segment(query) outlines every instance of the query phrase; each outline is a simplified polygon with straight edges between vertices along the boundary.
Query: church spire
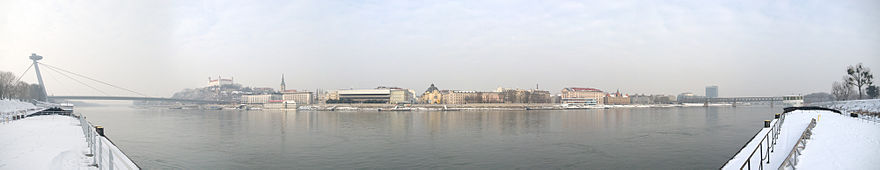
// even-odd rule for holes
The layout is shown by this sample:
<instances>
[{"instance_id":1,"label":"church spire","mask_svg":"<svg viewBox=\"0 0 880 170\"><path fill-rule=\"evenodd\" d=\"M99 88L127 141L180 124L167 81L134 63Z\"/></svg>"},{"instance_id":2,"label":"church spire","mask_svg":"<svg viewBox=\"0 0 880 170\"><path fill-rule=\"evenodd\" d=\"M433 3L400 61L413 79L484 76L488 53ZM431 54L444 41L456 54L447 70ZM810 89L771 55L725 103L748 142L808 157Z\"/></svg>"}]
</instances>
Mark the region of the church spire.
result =
<instances>
[{"instance_id":1,"label":"church spire","mask_svg":"<svg viewBox=\"0 0 880 170\"><path fill-rule=\"evenodd\" d=\"M284 74L282 74L281 85L280 91L283 92L286 90L286 86L284 78Z\"/></svg>"}]
</instances>

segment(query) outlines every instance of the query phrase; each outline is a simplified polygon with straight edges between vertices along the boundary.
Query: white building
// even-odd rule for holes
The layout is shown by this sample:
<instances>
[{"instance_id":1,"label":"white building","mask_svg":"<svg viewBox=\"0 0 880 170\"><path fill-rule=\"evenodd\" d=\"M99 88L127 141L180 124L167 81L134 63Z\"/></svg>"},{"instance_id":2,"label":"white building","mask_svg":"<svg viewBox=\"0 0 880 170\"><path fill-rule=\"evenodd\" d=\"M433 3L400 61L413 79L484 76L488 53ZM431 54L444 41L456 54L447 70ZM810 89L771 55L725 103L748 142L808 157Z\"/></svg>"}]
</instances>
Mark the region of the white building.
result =
<instances>
[{"instance_id":1,"label":"white building","mask_svg":"<svg viewBox=\"0 0 880 170\"><path fill-rule=\"evenodd\" d=\"M561 92L561 99L563 104L574 104L595 105L604 105L604 94L600 89L591 88L567 87L569 88L564 88Z\"/></svg>"},{"instance_id":2,"label":"white building","mask_svg":"<svg viewBox=\"0 0 880 170\"><path fill-rule=\"evenodd\" d=\"M359 90L338 90L336 94L338 95L338 99L344 102L359 103L389 103L391 95L391 89L361 89Z\"/></svg>"},{"instance_id":3,"label":"white building","mask_svg":"<svg viewBox=\"0 0 880 170\"><path fill-rule=\"evenodd\" d=\"M280 102L282 99L282 95L276 94L256 94L254 95L242 95L241 99L241 103L244 104L264 104L272 102Z\"/></svg>"},{"instance_id":4,"label":"white building","mask_svg":"<svg viewBox=\"0 0 880 170\"><path fill-rule=\"evenodd\" d=\"M283 100L288 103L295 103L298 105L307 105L312 104L314 103L313 94L312 92L298 92L294 90L288 90L282 93L282 100Z\"/></svg>"}]
</instances>

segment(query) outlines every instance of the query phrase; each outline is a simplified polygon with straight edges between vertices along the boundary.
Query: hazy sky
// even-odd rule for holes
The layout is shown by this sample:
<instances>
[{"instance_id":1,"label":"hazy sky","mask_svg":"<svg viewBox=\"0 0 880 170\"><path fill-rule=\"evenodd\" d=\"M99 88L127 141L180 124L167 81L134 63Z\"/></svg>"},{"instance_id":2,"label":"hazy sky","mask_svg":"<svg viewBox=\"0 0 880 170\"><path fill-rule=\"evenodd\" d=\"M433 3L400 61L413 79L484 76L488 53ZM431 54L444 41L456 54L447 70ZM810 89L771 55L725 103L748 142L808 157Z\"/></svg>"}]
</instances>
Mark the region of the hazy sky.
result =
<instances>
[{"instance_id":1,"label":"hazy sky","mask_svg":"<svg viewBox=\"0 0 880 170\"><path fill-rule=\"evenodd\" d=\"M286 74L288 89L373 88L380 85L410 88L422 92L433 82L442 89L492 90L498 86L532 88L539 82L541 89L557 92L567 86L594 87L609 91L620 90L625 93L675 94L690 91L702 95L706 85L718 85L722 96L765 96L830 91L831 83L844 77L846 66L861 62L880 73L880 0L851 1L681 1L671 2L649 1L434 1L425 2L403 1L122 1L111 0L81 1L3 0L0 4L0 70L20 74L31 63L27 58L32 52L44 56L43 62L153 96L169 96L180 89L206 86L208 76L234 77L237 83L249 86L278 88L281 74ZM103 95L43 67L48 93L58 95ZM112 95L135 96L129 93L92 83ZM23 80L37 82L31 70Z\"/></svg>"}]
</instances>

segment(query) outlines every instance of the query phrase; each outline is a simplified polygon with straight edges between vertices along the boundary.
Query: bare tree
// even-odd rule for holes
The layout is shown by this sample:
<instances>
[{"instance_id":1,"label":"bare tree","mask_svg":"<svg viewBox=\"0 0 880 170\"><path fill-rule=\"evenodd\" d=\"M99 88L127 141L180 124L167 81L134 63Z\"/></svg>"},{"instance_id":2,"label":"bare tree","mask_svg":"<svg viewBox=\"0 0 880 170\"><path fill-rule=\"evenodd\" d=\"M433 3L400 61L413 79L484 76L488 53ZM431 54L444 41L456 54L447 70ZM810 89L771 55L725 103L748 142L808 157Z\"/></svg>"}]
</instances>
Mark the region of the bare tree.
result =
<instances>
[{"instance_id":1,"label":"bare tree","mask_svg":"<svg viewBox=\"0 0 880 170\"><path fill-rule=\"evenodd\" d=\"M872 84L873 75L870 73L870 69L866 67L863 67L862 63L860 63L855 66L848 66L847 71L848 77L845 78L845 83L857 89L859 98L857 99L863 99L864 93L863 89L867 86Z\"/></svg>"},{"instance_id":2,"label":"bare tree","mask_svg":"<svg viewBox=\"0 0 880 170\"><path fill-rule=\"evenodd\" d=\"M12 96L15 91L14 85L15 86L16 85L15 80L16 82L16 77L14 73L0 71L0 98L5 99L12 98Z\"/></svg>"},{"instance_id":3,"label":"bare tree","mask_svg":"<svg viewBox=\"0 0 880 170\"><path fill-rule=\"evenodd\" d=\"M854 92L851 87L848 83L843 83L835 81L832 86L832 94L835 98L836 100L840 101L844 100L848 100L849 98L852 94Z\"/></svg>"}]
</instances>

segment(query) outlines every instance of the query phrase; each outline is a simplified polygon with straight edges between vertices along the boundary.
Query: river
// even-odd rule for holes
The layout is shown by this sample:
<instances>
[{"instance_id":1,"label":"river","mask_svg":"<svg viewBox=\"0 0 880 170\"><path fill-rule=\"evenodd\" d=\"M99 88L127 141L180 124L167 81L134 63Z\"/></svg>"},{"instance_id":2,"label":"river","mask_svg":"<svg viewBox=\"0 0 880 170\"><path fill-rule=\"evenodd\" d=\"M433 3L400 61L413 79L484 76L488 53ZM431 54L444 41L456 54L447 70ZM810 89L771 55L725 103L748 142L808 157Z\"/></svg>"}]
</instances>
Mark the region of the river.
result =
<instances>
[{"instance_id":1,"label":"river","mask_svg":"<svg viewBox=\"0 0 880 170\"><path fill-rule=\"evenodd\" d=\"M379 169L508 169L512 168L537 169L717 169L739 150L762 126L762 121L781 111L780 107L772 108L768 106L643 108L626 108L586 110L478 111L447 111L380 112L372 111L345 112L341 111L259 111L139 109L123 106L76 107L76 112L85 115L92 123L104 126L107 136L141 167L148 169L344 169L362 168Z\"/></svg>"}]
</instances>

